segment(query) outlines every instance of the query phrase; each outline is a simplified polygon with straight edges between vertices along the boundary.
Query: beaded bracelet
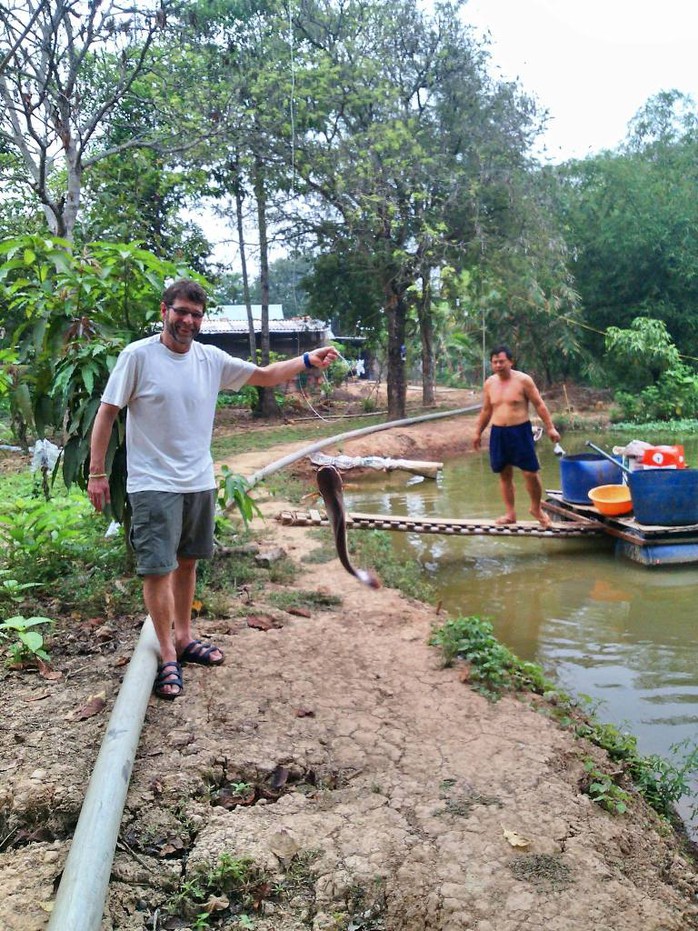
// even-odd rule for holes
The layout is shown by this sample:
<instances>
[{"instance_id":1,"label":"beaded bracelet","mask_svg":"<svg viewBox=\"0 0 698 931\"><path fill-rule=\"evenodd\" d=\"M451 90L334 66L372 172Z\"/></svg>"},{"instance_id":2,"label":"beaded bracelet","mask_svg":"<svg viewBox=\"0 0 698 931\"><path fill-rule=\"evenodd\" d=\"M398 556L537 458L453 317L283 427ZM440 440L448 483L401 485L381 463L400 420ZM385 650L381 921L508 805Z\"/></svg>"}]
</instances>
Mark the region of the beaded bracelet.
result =
<instances>
[{"instance_id":1,"label":"beaded bracelet","mask_svg":"<svg viewBox=\"0 0 698 931\"><path fill-rule=\"evenodd\" d=\"M99 478L103 478L107 477L107 473L89 473L87 478L95 478L95 479Z\"/></svg>"}]
</instances>

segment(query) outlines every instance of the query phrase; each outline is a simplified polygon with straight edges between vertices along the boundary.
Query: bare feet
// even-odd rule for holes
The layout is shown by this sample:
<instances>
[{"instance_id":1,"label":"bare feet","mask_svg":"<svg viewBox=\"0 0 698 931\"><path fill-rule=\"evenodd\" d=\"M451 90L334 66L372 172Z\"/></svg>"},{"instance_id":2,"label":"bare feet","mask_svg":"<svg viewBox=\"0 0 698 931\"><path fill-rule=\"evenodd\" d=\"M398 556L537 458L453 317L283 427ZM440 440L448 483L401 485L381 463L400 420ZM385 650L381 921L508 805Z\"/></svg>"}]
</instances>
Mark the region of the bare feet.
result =
<instances>
[{"instance_id":1,"label":"bare feet","mask_svg":"<svg viewBox=\"0 0 698 931\"><path fill-rule=\"evenodd\" d=\"M531 508L530 512L535 519L539 522L543 529L550 529L552 525L552 522L549 516L541 509L537 511Z\"/></svg>"},{"instance_id":2,"label":"bare feet","mask_svg":"<svg viewBox=\"0 0 698 931\"><path fill-rule=\"evenodd\" d=\"M505 526L517 523L515 514L511 515L507 514L495 520L495 524L498 526Z\"/></svg>"}]
</instances>

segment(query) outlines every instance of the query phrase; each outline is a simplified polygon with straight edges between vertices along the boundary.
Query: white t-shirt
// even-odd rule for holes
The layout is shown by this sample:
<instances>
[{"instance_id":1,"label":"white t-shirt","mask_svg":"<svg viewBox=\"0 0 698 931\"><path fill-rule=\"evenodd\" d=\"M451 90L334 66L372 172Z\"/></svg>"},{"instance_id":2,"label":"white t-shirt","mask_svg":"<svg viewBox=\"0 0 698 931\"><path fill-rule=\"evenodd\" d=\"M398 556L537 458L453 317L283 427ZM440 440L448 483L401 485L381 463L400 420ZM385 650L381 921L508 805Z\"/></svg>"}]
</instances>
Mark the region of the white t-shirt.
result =
<instances>
[{"instance_id":1,"label":"white t-shirt","mask_svg":"<svg viewBox=\"0 0 698 931\"><path fill-rule=\"evenodd\" d=\"M218 392L222 389L238 390L246 383L256 366L231 356L216 347L194 341L187 353L175 353L162 344L159 334L132 343L122 351L110 376L102 397L103 402L128 409L126 422L127 492L159 490L186 493L214 489L216 485L210 446Z\"/></svg>"}]
</instances>

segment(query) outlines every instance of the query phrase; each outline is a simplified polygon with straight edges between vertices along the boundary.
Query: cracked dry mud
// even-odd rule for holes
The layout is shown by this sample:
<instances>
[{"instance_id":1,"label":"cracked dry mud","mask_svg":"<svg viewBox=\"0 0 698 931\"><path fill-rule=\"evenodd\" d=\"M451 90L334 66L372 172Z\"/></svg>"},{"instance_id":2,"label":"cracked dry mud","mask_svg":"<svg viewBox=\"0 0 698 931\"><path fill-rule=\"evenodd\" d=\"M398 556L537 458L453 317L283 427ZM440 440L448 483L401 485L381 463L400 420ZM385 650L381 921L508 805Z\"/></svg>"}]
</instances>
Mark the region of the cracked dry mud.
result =
<instances>
[{"instance_id":1,"label":"cracked dry mud","mask_svg":"<svg viewBox=\"0 0 698 931\"><path fill-rule=\"evenodd\" d=\"M307 617L264 609L268 630L248 626L247 618L261 612L252 602L232 619L202 621L198 632L215 639L227 653L224 667L185 669L186 698L170 703L150 701L123 819L103 928L115 931L147 928L147 916L197 864L215 860L222 853L249 857L281 880L294 862L305 862L305 880L296 895L267 902L253 920L256 931L383 929L390 931L683 931L697 927L698 874L676 839L638 798L625 817L611 817L580 792L584 755L603 761L601 752L577 741L524 699L507 697L493 704L470 689L459 668L442 669L438 652L426 643L436 610L390 590L366 590L334 561L322 564L305 563L291 588L341 595L341 606L309 607ZM19 676L6 674L2 693L10 693L3 724L1 804L9 830L22 812L34 812L33 835L26 825L23 845L8 848L0 857L0 929L30 931L46 927L53 887L67 852L70 834L123 669L115 664L131 650L137 630L118 630L117 646L85 658L77 651L60 659L64 680L20 686ZM401 456L433 450L453 438L453 424L446 420L420 437L414 429L381 441L381 452ZM297 562L320 544L306 531L267 520L266 538ZM106 714L79 721L65 719L74 707L100 688L107 688ZM221 804L243 782L264 787L254 804ZM275 457L270 451L236 460L236 467L248 474ZM505 831L527 838L528 847L512 847ZM265 514L276 515L284 503L265 501ZM353 456L366 451L360 441L341 450ZM233 918L224 928L241 927Z\"/></svg>"}]
</instances>

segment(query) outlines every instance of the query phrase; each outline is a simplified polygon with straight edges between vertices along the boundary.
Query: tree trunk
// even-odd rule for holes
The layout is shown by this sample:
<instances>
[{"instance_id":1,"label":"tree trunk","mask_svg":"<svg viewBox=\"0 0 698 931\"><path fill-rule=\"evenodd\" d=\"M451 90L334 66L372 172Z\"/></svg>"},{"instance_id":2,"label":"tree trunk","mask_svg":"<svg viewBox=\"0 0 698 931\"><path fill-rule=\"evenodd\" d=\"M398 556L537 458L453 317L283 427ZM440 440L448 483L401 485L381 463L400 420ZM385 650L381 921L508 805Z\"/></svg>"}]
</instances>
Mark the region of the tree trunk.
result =
<instances>
[{"instance_id":1,"label":"tree trunk","mask_svg":"<svg viewBox=\"0 0 698 931\"><path fill-rule=\"evenodd\" d=\"M250 354L250 361L256 364L256 341L255 328L251 304L244 232L243 195L241 179L236 165L235 195L237 228L243 285L243 297L247 313Z\"/></svg>"},{"instance_id":2,"label":"tree trunk","mask_svg":"<svg viewBox=\"0 0 698 931\"><path fill-rule=\"evenodd\" d=\"M269 365L270 357L269 311L269 268L264 165L260 156L256 154L254 168L254 189L257 205L258 227L260 254L261 326L260 346L261 350L261 365ZM280 416L280 410L276 400L274 388L258 388L258 402L255 412L257 416L268 418Z\"/></svg>"},{"instance_id":3,"label":"tree trunk","mask_svg":"<svg viewBox=\"0 0 698 931\"><path fill-rule=\"evenodd\" d=\"M418 306L418 314L421 342L422 380L423 405L428 406L435 406L435 372L434 349L434 329L431 302L432 293L429 268L423 273L422 282L422 291Z\"/></svg>"},{"instance_id":4,"label":"tree trunk","mask_svg":"<svg viewBox=\"0 0 698 931\"><path fill-rule=\"evenodd\" d=\"M388 371L387 376L388 420L404 419L406 408L405 349L406 319L406 304L404 292L397 292L392 281L386 288L385 312L388 323Z\"/></svg>"}]
</instances>

